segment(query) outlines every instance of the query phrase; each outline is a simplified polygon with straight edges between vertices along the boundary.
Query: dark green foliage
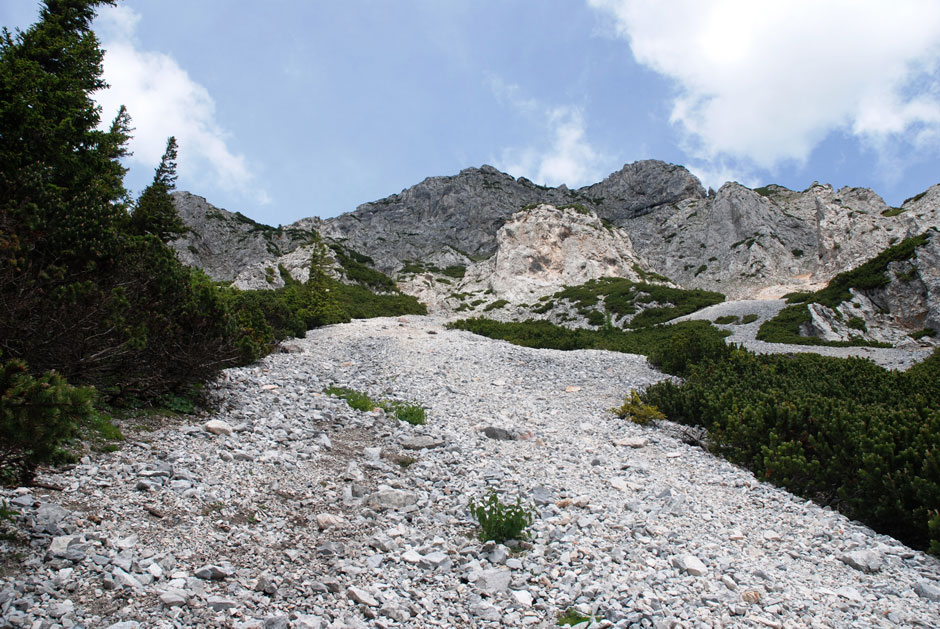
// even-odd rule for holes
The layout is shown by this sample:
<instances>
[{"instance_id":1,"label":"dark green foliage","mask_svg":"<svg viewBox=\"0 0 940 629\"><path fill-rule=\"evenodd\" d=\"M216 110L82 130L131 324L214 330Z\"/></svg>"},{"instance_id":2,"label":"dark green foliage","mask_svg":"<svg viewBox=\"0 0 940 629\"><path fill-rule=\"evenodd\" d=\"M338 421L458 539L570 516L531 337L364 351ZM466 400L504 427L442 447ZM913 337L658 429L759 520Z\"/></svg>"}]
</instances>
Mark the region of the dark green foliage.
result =
<instances>
[{"instance_id":1,"label":"dark green foliage","mask_svg":"<svg viewBox=\"0 0 940 629\"><path fill-rule=\"evenodd\" d=\"M791 254L796 258L800 258L804 256L804 252L802 249L796 248L791 250Z\"/></svg>"},{"instance_id":2,"label":"dark green foliage","mask_svg":"<svg viewBox=\"0 0 940 629\"><path fill-rule=\"evenodd\" d=\"M649 388L643 395L644 402L655 405L673 421L706 427L711 449L734 462L751 468L756 475L823 504L836 506L847 515L919 548L927 548L940 542L940 529L930 527L940 501L940 352L904 373L885 370L864 359L839 359L810 354L786 355L756 355L737 348L726 359L692 367L682 385L664 381Z\"/></svg>"},{"instance_id":3,"label":"dark green foliage","mask_svg":"<svg viewBox=\"0 0 940 629\"><path fill-rule=\"evenodd\" d=\"M451 265L441 270L441 273L450 277L457 279L462 279L465 275L466 271L466 267L463 265Z\"/></svg>"},{"instance_id":4,"label":"dark green foliage","mask_svg":"<svg viewBox=\"0 0 940 629\"><path fill-rule=\"evenodd\" d=\"M521 540L527 537L525 529L533 523L536 512L534 508L521 505L521 499L517 498L515 504L505 504L500 501L498 494L494 491L490 491L486 498L478 502L472 499L468 506L469 510L480 526L479 538L482 542L491 540L500 543L511 540Z\"/></svg>"},{"instance_id":5,"label":"dark green foliage","mask_svg":"<svg viewBox=\"0 0 940 629\"><path fill-rule=\"evenodd\" d=\"M937 331L933 329L929 328L924 328L924 329L913 332L908 335L914 339L920 339L924 337L933 337L937 335Z\"/></svg>"},{"instance_id":6,"label":"dark green foliage","mask_svg":"<svg viewBox=\"0 0 940 629\"><path fill-rule=\"evenodd\" d=\"M760 316L754 313L749 313L741 318L737 325L743 325L751 323L757 321Z\"/></svg>"},{"instance_id":7,"label":"dark green foliage","mask_svg":"<svg viewBox=\"0 0 940 629\"><path fill-rule=\"evenodd\" d=\"M50 372L35 378L29 375L23 361L11 360L0 364L0 483L30 484L38 465L54 462L68 440L78 435L81 427L91 424L94 414L92 403L96 393L90 388L69 386L60 375Z\"/></svg>"},{"instance_id":8,"label":"dark green foliage","mask_svg":"<svg viewBox=\"0 0 940 629\"><path fill-rule=\"evenodd\" d=\"M366 264L371 263L371 258L353 251L337 243L330 244L338 263L342 266L348 279L367 287L384 292L393 292L397 291L394 281L386 275Z\"/></svg>"},{"instance_id":9,"label":"dark green foliage","mask_svg":"<svg viewBox=\"0 0 940 629\"><path fill-rule=\"evenodd\" d=\"M695 271L694 276L698 277L697 276L707 270L707 265L704 264L699 266L697 270Z\"/></svg>"},{"instance_id":10,"label":"dark green foliage","mask_svg":"<svg viewBox=\"0 0 940 629\"><path fill-rule=\"evenodd\" d=\"M927 193L927 191L924 191L904 200L902 206L906 205L910 203L916 202L923 198Z\"/></svg>"},{"instance_id":11,"label":"dark green foliage","mask_svg":"<svg viewBox=\"0 0 940 629\"><path fill-rule=\"evenodd\" d=\"M769 342L837 346L864 346L885 347L891 345L865 341L859 338L850 341L834 342L801 335L801 328L812 319L805 303L817 303L832 308L837 308L842 302L851 300L851 289L862 291L878 289L890 283L887 271L889 263L908 260L914 256L916 248L924 245L928 241L926 233L905 240L881 252L874 258L854 269L841 273L834 277L824 289L811 294L799 293L789 295L786 302L800 304L786 307L775 317L763 323L758 331L757 339Z\"/></svg>"},{"instance_id":12,"label":"dark green foliage","mask_svg":"<svg viewBox=\"0 0 940 629\"><path fill-rule=\"evenodd\" d=\"M784 299L787 304L794 304L805 303L813 297L815 293L808 291L801 291L797 292L789 293L783 296Z\"/></svg>"},{"instance_id":13,"label":"dark green foliage","mask_svg":"<svg viewBox=\"0 0 940 629\"><path fill-rule=\"evenodd\" d=\"M644 403L637 392L631 389L630 393L625 399L623 405L609 410L622 419L629 419L634 423L641 425L649 424L654 421L665 419L665 416L655 407Z\"/></svg>"},{"instance_id":14,"label":"dark green foliage","mask_svg":"<svg viewBox=\"0 0 940 629\"><path fill-rule=\"evenodd\" d=\"M726 316L721 316L715 319L714 322L715 324L722 325L732 324L738 321L738 317L735 315L724 315Z\"/></svg>"},{"instance_id":15,"label":"dark green foliage","mask_svg":"<svg viewBox=\"0 0 940 629\"><path fill-rule=\"evenodd\" d=\"M726 357L732 349L726 344L720 332L711 326L686 326L680 330L673 329L667 340L656 344L647 355L651 364L665 373L685 377L693 365L709 361L716 361ZM678 328L678 326L668 326L672 328Z\"/></svg>"},{"instance_id":16,"label":"dark green foliage","mask_svg":"<svg viewBox=\"0 0 940 629\"><path fill-rule=\"evenodd\" d=\"M710 305L724 301L724 295L709 291L680 289L654 284L636 283L626 279L608 277L593 280L578 286L566 288L552 295L552 300L569 300L582 316L589 317L591 311L619 318L637 313L627 325L632 328L649 327L685 315ZM603 297L604 304L603 312L597 307ZM600 325L604 320L603 315L598 321L595 325ZM548 303L540 308L545 309Z\"/></svg>"},{"instance_id":17,"label":"dark green foliage","mask_svg":"<svg viewBox=\"0 0 940 629\"><path fill-rule=\"evenodd\" d=\"M853 316L847 321L847 325L849 328L856 329L862 331L867 331L867 326L863 318L857 316Z\"/></svg>"},{"instance_id":18,"label":"dark green foliage","mask_svg":"<svg viewBox=\"0 0 940 629\"><path fill-rule=\"evenodd\" d=\"M905 211L905 209L896 207L891 207L881 212L882 216L887 217L893 217L899 215Z\"/></svg>"},{"instance_id":19,"label":"dark green foliage","mask_svg":"<svg viewBox=\"0 0 940 629\"><path fill-rule=\"evenodd\" d=\"M168 140L166 150L156 171L153 182L142 192L130 220L130 231L136 235L152 234L162 242L166 243L181 236L187 229L176 209L170 194L175 187L176 173L177 145L175 138L171 136Z\"/></svg>"},{"instance_id":20,"label":"dark green foliage","mask_svg":"<svg viewBox=\"0 0 940 629\"><path fill-rule=\"evenodd\" d=\"M494 310L502 308L509 304L508 300L502 299L493 301L484 308L484 312L488 312Z\"/></svg>"},{"instance_id":21,"label":"dark green foliage","mask_svg":"<svg viewBox=\"0 0 940 629\"><path fill-rule=\"evenodd\" d=\"M379 407L379 404L373 401L367 394L345 387L329 387L324 391L326 394L335 396L346 401L350 407L356 410L367 412L371 411Z\"/></svg>"},{"instance_id":22,"label":"dark green foliage","mask_svg":"<svg viewBox=\"0 0 940 629\"><path fill-rule=\"evenodd\" d=\"M522 322L499 322L483 318L462 319L448 324L447 328L465 330L491 338L502 339L521 346L566 350L589 349L603 349L650 356L657 355L662 366L657 365L659 369L677 368L681 371L688 360L686 353L697 359L707 356L716 356L725 351L719 348L726 346L718 330L705 321L690 321L667 326L660 326L631 331L624 331L614 328L603 328L599 330L565 328L543 320L529 320ZM685 352L680 356L672 357L669 353L678 351Z\"/></svg>"}]
</instances>

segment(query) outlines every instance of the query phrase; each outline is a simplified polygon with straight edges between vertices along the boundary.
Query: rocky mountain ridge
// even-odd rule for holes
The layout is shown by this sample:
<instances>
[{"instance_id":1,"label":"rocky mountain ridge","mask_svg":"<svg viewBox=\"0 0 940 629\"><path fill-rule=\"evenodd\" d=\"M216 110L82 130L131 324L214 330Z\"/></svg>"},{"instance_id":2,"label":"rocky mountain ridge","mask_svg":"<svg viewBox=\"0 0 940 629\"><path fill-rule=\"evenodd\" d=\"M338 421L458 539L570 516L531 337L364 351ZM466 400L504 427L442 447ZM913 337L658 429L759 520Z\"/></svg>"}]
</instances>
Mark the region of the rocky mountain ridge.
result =
<instances>
[{"instance_id":1,"label":"rocky mountain ridge","mask_svg":"<svg viewBox=\"0 0 940 629\"><path fill-rule=\"evenodd\" d=\"M325 220L310 217L284 228L271 228L213 207L196 195L176 193L177 206L192 232L173 244L185 262L204 268L214 279L233 281L242 288L277 287L280 266L302 282L309 252L301 248L318 231L327 243L364 253L377 268L394 275L403 291L418 297L436 312L480 312L504 301L519 317L530 311L534 301L564 287L607 275L719 292L730 298L775 298L791 292L819 290L836 274L857 266L891 245L940 225L940 184L892 208L870 188L839 188L816 183L801 192L774 185L752 190L733 182L708 193L686 168L652 160L628 164L599 183L574 190L539 186L524 178L516 179L489 166L469 168L452 177L433 177L387 198L362 205L353 212ZM819 329L822 336L837 334Z\"/></svg>"}]
</instances>

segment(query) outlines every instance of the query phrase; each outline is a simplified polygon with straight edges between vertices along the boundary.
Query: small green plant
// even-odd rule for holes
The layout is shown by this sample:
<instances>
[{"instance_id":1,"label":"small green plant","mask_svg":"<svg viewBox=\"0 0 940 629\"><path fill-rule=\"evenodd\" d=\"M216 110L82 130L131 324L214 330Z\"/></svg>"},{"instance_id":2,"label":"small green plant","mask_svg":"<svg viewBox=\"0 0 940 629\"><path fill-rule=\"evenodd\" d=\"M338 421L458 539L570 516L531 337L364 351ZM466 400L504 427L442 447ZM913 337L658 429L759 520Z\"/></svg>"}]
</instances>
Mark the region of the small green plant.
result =
<instances>
[{"instance_id":1,"label":"small green plant","mask_svg":"<svg viewBox=\"0 0 940 629\"><path fill-rule=\"evenodd\" d=\"M614 408L608 409L622 419L629 419L634 423L641 425L646 425L651 423L652 421L665 419L665 415L659 411L656 407L643 402L636 390L631 389L630 393L625 399L623 405L618 408Z\"/></svg>"},{"instance_id":2,"label":"small green plant","mask_svg":"<svg viewBox=\"0 0 940 629\"><path fill-rule=\"evenodd\" d=\"M564 612L560 612L558 616L558 626L574 626L586 622L591 622L593 618L582 614L573 608L570 608Z\"/></svg>"},{"instance_id":3,"label":"small green plant","mask_svg":"<svg viewBox=\"0 0 940 629\"><path fill-rule=\"evenodd\" d=\"M491 490L487 497L478 502L471 500L468 506L469 510L480 526L479 538L482 542L491 540L499 543L515 539L524 539L528 537L525 529L533 523L536 513L533 507L523 506L518 496L515 504L505 504L501 502L496 492Z\"/></svg>"},{"instance_id":4,"label":"small green plant","mask_svg":"<svg viewBox=\"0 0 940 629\"><path fill-rule=\"evenodd\" d=\"M381 406L386 412L390 412L394 414L398 420L406 422L413 425L424 425L426 422L426 410L421 406L413 403L395 402L382 402Z\"/></svg>"},{"instance_id":5,"label":"small green plant","mask_svg":"<svg viewBox=\"0 0 940 629\"><path fill-rule=\"evenodd\" d=\"M375 401L365 393L348 388L331 386L326 389L325 393L345 400L350 407L356 410L367 412L380 408L390 414L394 414L397 419L415 425L422 425L426 423L426 409L417 404L407 402L383 400Z\"/></svg>"},{"instance_id":6,"label":"small green plant","mask_svg":"<svg viewBox=\"0 0 940 629\"><path fill-rule=\"evenodd\" d=\"M804 256L804 252L803 250L798 248L795 248L791 250L791 254L796 258L800 258Z\"/></svg>"},{"instance_id":7,"label":"small green plant","mask_svg":"<svg viewBox=\"0 0 940 629\"><path fill-rule=\"evenodd\" d=\"M735 315L724 315L726 316L721 316L715 319L713 323L720 325L732 324L738 321L738 317Z\"/></svg>"},{"instance_id":8,"label":"small green plant","mask_svg":"<svg viewBox=\"0 0 940 629\"><path fill-rule=\"evenodd\" d=\"M484 312L488 312L494 310L502 308L509 304L508 300L502 299L493 301L484 308Z\"/></svg>"},{"instance_id":9,"label":"small green plant","mask_svg":"<svg viewBox=\"0 0 940 629\"><path fill-rule=\"evenodd\" d=\"M756 321L759 319L759 315L754 313L750 313L742 317L738 324L743 325L751 323Z\"/></svg>"},{"instance_id":10,"label":"small green plant","mask_svg":"<svg viewBox=\"0 0 940 629\"><path fill-rule=\"evenodd\" d=\"M863 318L857 316L853 316L848 320L847 325L849 328L856 329L862 331L867 331L867 326Z\"/></svg>"},{"instance_id":11,"label":"small green plant","mask_svg":"<svg viewBox=\"0 0 940 629\"><path fill-rule=\"evenodd\" d=\"M406 469L416 462L418 460L414 457L408 456L402 456L397 461L399 465L402 469Z\"/></svg>"},{"instance_id":12,"label":"small green plant","mask_svg":"<svg viewBox=\"0 0 940 629\"><path fill-rule=\"evenodd\" d=\"M352 409L368 412L380 406L370 398L367 394L344 387L335 387L331 386L325 390L325 393L345 400Z\"/></svg>"},{"instance_id":13,"label":"small green plant","mask_svg":"<svg viewBox=\"0 0 940 629\"><path fill-rule=\"evenodd\" d=\"M910 333L909 336L916 340L920 339L924 337L934 337L937 335L937 331L933 329L929 328L924 328L924 329Z\"/></svg>"}]
</instances>

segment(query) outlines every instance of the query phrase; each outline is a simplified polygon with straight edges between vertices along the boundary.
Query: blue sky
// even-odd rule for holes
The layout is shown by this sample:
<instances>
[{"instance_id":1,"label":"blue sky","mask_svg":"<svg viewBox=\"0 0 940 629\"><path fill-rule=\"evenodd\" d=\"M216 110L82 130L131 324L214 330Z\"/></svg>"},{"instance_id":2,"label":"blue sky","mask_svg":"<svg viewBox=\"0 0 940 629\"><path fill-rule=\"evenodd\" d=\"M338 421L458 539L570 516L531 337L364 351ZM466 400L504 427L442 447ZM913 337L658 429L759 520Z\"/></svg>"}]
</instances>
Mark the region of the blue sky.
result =
<instances>
[{"instance_id":1,"label":"blue sky","mask_svg":"<svg viewBox=\"0 0 940 629\"><path fill-rule=\"evenodd\" d=\"M598 181L628 162L651 157L687 166L713 188L730 179L752 186L777 183L799 190L814 182L871 187L894 205L940 181L940 4L934 0L765 0L673 0L658 2L635 0L265 0L128 0L102 10L95 27L107 51L104 74L113 87L98 97L108 121L122 102L127 105L136 127L127 185L137 192L149 182L169 134L180 140L179 188L205 196L212 203L269 224L286 224L305 216L333 216L415 184L427 176L446 175L486 163L543 184L576 187ZM2 0L0 24L26 28L39 15L37 0Z\"/></svg>"}]
</instances>

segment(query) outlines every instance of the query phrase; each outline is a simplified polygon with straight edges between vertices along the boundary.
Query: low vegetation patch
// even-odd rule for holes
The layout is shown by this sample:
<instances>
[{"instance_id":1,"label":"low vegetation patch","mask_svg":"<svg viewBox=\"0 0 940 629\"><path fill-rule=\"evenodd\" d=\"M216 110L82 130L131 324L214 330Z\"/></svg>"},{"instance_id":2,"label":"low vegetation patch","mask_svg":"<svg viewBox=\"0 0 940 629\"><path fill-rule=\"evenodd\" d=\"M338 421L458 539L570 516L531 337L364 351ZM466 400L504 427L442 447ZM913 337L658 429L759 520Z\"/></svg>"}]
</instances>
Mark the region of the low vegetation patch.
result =
<instances>
[{"instance_id":1,"label":"low vegetation patch","mask_svg":"<svg viewBox=\"0 0 940 629\"><path fill-rule=\"evenodd\" d=\"M751 323L756 321L759 319L759 315L754 313L751 313L744 315L738 323L738 325L743 325Z\"/></svg>"},{"instance_id":2,"label":"low vegetation patch","mask_svg":"<svg viewBox=\"0 0 940 629\"><path fill-rule=\"evenodd\" d=\"M504 299L500 299L492 302L486 306L482 311L487 312L494 310L502 308L509 304L509 301Z\"/></svg>"},{"instance_id":3,"label":"low vegetation patch","mask_svg":"<svg viewBox=\"0 0 940 629\"><path fill-rule=\"evenodd\" d=\"M481 541L493 541L500 543L511 540L521 540L528 537L525 529L533 523L536 513L534 507L522 506L521 499L517 497L515 504L504 504L495 491L491 491L487 496L479 501L471 500L468 507L473 517L478 523L480 530L478 536Z\"/></svg>"},{"instance_id":4,"label":"low vegetation patch","mask_svg":"<svg viewBox=\"0 0 940 629\"><path fill-rule=\"evenodd\" d=\"M679 289L661 285L635 282L622 278L607 277L592 280L576 287L566 287L552 296L552 301L568 300L576 309L579 314L590 319L592 312L596 312L593 325L601 325L607 317L620 318L634 315L626 325L631 328L649 327L696 311L702 308L724 301L724 296L719 293L708 291ZM539 309L550 309L552 302L548 302ZM603 306L599 305L603 299Z\"/></svg>"},{"instance_id":5,"label":"low vegetation patch","mask_svg":"<svg viewBox=\"0 0 940 629\"><path fill-rule=\"evenodd\" d=\"M582 614L573 608L570 608L565 611L558 614L558 626L573 626L588 622L592 622L595 618Z\"/></svg>"},{"instance_id":6,"label":"low vegetation patch","mask_svg":"<svg viewBox=\"0 0 940 629\"><path fill-rule=\"evenodd\" d=\"M719 330L706 321L691 321L665 326L660 326L628 331L611 328L597 330L565 328L543 320L529 320L522 322L501 322L479 317L459 320L448 324L448 328L465 330L491 338L502 339L514 344L528 347L566 350L589 349L600 349L646 355L652 364L666 373L681 375L685 372L689 363L708 357L715 357L729 351Z\"/></svg>"},{"instance_id":7,"label":"low vegetation patch","mask_svg":"<svg viewBox=\"0 0 940 629\"><path fill-rule=\"evenodd\" d=\"M709 449L735 463L749 467L757 476L824 505L831 505L849 516L915 547L940 553L940 352L904 373L886 370L862 358L839 359L808 353L793 355L757 355L737 348L724 357L691 365L683 383L664 381L649 387L641 397L644 403L654 405L672 421L707 428Z\"/></svg>"},{"instance_id":8,"label":"low vegetation patch","mask_svg":"<svg viewBox=\"0 0 940 629\"><path fill-rule=\"evenodd\" d=\"M738 321L738 317L735 315L724 315L726 316L721 316L715 319L713 323L720 325L724 325L736 323Z\"/></svg>"},{"instance_id":9,"label":"low vegetation patch","mask_svg":"<svg viewBox=\"0 0 940 629\"><path fill-rule=\"evenodd\" d=\"M380 408L389 414L393 415L398 419L414 425L422 425L426 423L426 409L419 405L414 403L390 400L373 400L368 394L349 388L331 386L324 391L325 393L345 400L350 407L356 410L367 412Z\"/></svg>"},{"instance_id":10,"label":"low vegetation patch","mask_svg":"<svg viewBox=\"0 0 940 629\"><path fill-rule=\"evenodd\" d=\"M884 250L874 258L856 268L835 276L826 287L814 293L795 293L786 296L788 305L773 318L763 323L758 331L757 339L770 342L812 345L891 347L887 344L867 341L859 337L849 341L827 341L814 337L802 336L801 328L812 320L806 304L815 303L835 309L843 302L851 300L851 289L862 291L878 289L889 284L888 265L892 262L909 260L913 257L917 248L927 243L927 233L905 240ZM860 329L855 321L855 328Z\"/></svg>"},{"instance_id":11,"label":"low vegetation patch","mask_svg":"<svg viewBox=\"0 0 940 629\"><path fill-rule=\"evenodd\" d=\"M646 425L658 420L665 419L665 415L655 407L643 402L636 390L631 389L630 393L625 399L623 405L609 410L622 419L628 419L634 423L641 425Z\"/></svg>"}]
</instances>

